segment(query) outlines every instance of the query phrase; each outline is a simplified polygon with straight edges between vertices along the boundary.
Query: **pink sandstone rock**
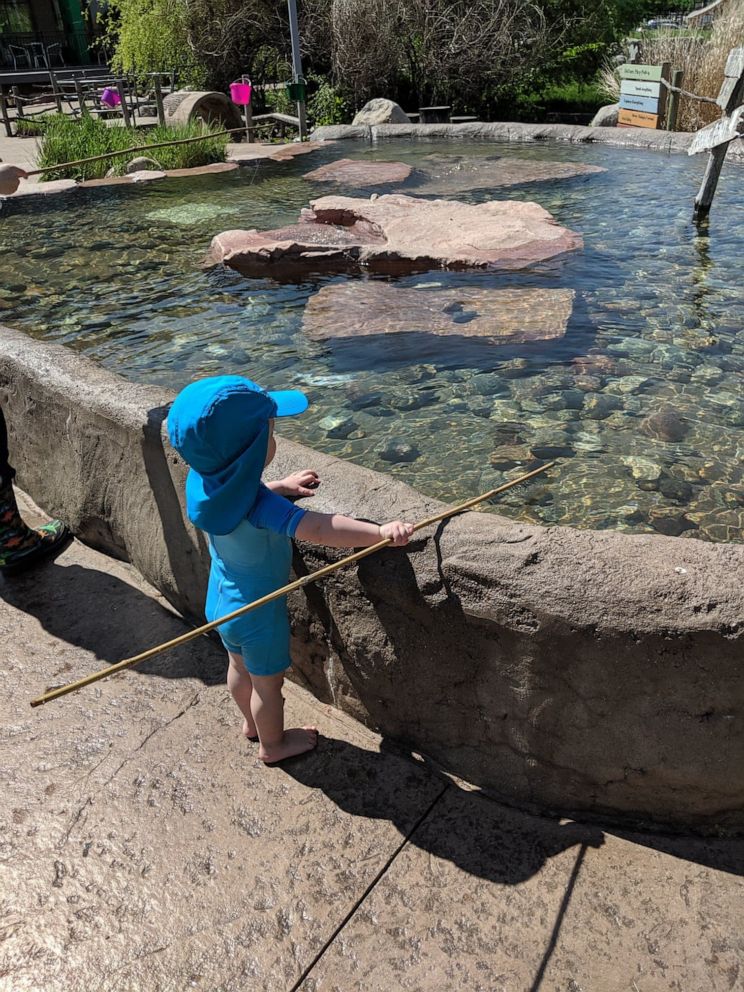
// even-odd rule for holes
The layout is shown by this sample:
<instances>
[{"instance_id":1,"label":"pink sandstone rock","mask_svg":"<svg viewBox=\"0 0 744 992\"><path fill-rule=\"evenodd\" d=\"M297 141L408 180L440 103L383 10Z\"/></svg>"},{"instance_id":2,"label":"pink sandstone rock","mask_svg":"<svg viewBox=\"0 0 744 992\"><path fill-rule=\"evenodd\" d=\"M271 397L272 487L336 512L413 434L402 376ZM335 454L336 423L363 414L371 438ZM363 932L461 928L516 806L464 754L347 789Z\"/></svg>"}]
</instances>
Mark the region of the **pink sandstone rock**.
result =
<instances>
[{"instance_id":1,"label":"pink sandstone rock","mask_svg":"<svg viewBox=\"0 0 744 992\"><path fill-rule=\"evenodd\" d=\"M309 299L303 314L303 331L314 340L362 337L395 333L422 333L486 338L493 344L511 344L560 338L564 335L572 309L574 291L561 289L479 288L434 289L430 288L403 288L385 282L355 280L325 286Z\"/></svg>"},{"instance_id":2,"label":"pink sandstone rock","mask_svg":"<svg viewBox=\"0 0 744 992\"><path fill-rule=\"evenodd\" d=\"M294 142L281 145L255 142L249 143L232 143L228 145L228 161L239 163L264 160L283 161L314 152L322 148L327 148L333 142L308 142Z\"/></svg>"},{"instance_id":3,"label":"pink sandstone rock","mask_svg":"<svg viewBox=\"0 0 744 992\"><path fill-rule=\"evenodd\" d=\"M403 163L345 159L340 159L320 167L304 175L304 179L314 181L347 183L352 185L363 186L381 185L405 181L411 174L413 168Z\"/></svg>"},{"instance_id":4,"label":"pink sandstone rock","mask_svg":"<svg viewBox=\"0 0 744 992\"><path fill-rule=\"evenodd\" d=\"M217 235L212 241L211 258L246 273L276 273L328 269L365 268L390 271L407 271L438 268L471 268L520 269L582 247L582 236L558 225L549 212L534 202L492 201L478 205L446 200L425 200L397 193L369 199L329 196L311 202L311 209L302 210L298 224L272 231L232 230Z\"/></svg>"},{"instance_id":5,"label":"pink sandstone rock","mask_svg":"<svg viewBox=\"0 0 744 992\"><path fill-rule=\"evenodd\" d=\"M539 161L521 158L494 156L486 158L468 158L463 156L434 154L423 160L420 173L421 182L416 188L416 192L444 196L450 196L476 189L489 189L603 173L605 169L598 166L576 162Z\"/></svg>"}]
</instances>

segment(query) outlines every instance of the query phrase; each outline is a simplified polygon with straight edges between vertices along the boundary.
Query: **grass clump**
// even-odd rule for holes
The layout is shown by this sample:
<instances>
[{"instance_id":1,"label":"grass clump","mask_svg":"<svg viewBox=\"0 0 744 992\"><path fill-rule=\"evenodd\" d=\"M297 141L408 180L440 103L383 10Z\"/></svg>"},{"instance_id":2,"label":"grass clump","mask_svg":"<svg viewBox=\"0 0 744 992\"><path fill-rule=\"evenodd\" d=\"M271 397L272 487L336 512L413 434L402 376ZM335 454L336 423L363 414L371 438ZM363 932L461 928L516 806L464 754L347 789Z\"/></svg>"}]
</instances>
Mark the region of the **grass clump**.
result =
<instances>
[{"instance_id":1,"label":"grass clump","mask_svg":"<svg viewBox=\"0 0 744 992\"><path fill-rule=\"evenodd\" d=\"M135 157L147 157L153 159L163 169L190 168L224 161L229 135L214 136L222 127L208 128L200 122L143 130L108 125L103 121L86 114L80 120L56 114L46 118L44 132L40 139L38 160L39 168L61 166L43 175L44 180L69 178L79 180L102 178L108 174L123 175L128 161ZM81 159L113 152L124 152L135 149L131 155L123 154L95 162L64 168L63 164ZM157 143L204 136L202 140L191 144L149 149Z\"/></svg>"}]
</instances>

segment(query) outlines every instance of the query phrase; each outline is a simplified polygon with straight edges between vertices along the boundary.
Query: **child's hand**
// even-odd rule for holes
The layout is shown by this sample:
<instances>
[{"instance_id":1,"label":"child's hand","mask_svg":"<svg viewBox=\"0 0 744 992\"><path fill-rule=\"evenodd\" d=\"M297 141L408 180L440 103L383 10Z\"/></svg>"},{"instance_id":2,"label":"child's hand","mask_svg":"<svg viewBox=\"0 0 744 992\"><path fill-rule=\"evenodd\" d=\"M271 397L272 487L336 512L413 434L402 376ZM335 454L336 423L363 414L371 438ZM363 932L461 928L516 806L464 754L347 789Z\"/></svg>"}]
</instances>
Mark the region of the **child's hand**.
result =
<instances>
[{"instance_id":1,"label":"child's hand","mask_svg":"<svg viewBox=\"0 0 744 992\"><path fill-rule=\"evenodd\" d=\"M402 546L407 545L414 530L414 525L412 524L399 521L393 521L380 526L380 534L383 539L390 540L394 546Z\"/></svg>"},{"instance_id":2,"label":"child's hand","mask_svg":"<svg viewBox=\"0 0 744 992\"><path fill-rule=\"evenodd\" d=\"M319 486L320 482L318 474L312 470L306 469L288 476L278 482L271 484L270 488L284 496L314 496L314 490Z\"/></svg>"}]
</instances>

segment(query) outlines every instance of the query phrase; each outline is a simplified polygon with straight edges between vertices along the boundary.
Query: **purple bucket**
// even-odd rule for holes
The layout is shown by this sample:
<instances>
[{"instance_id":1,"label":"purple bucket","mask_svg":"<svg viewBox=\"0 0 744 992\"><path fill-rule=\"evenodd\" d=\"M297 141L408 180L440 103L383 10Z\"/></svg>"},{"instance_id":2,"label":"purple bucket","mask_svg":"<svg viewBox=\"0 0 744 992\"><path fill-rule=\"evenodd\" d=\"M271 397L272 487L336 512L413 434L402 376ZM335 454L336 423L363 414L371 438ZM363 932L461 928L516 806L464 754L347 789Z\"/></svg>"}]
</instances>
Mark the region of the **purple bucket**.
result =
<instances>
[{"instance_id":1,"label":"purple bucket","mask_svg":"<svg viewBox=\"0 0 744 992\"><path fill-rule=\"evenodd\" d=\"M102 104L112 109L120 105L121 99L117 90L106 87L103 91L100 98Z\"/></svg>"},{"instance_id":2,"label":"purple bucket","mask_svg":"<svg viewBox=\"0 0 744 992\"><path fill-rule=\"evenodd\" d=\"M230 94L232 102L239 106L248 106L251 102L251 95L252 87L250 83L238 82L234 82L230 84Z\"/></svg>"}]
</instances>

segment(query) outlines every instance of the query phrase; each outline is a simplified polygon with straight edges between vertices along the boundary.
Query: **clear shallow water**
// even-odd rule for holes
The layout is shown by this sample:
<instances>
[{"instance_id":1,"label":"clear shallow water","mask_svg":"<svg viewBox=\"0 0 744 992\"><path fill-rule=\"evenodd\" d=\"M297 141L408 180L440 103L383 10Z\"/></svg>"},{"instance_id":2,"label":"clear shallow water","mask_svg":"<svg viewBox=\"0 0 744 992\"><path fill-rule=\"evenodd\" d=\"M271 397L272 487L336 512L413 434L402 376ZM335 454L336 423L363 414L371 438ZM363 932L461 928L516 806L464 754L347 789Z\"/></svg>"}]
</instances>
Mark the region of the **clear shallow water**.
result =
<instances>
[{"instance_id":1,"label":"clear shallow water","mask_svg":"<svg viewBox=\"0 0 744 992\"><path fill-rule=\"evenodd\" d=\"M744 407L742 403L744 284L740 259L744 245L744 204L740 196L742 166L726 163L705 237L689 221L705 160L595 147L420 143L373 148L349 143L290 163L128 189L82 191L41 204L17 201L0 212L0 321L72 347L130 379L179 388L194 377L228 371L247 374L269 387L299 386L308 392L313 408L303 419L282 423L282 433L319 449L392 474L447 501L474 495L535 464L535 457L561 456L549 480L500 499L498 511L536 522L637 531L653 530L712 540L742 540L744 521ZM461 200L533 199L585 238L585 250L520 273L425 273L396 280L403 286L572 288L577 294L573 313L563 339L508 347L457 337L398 335L372 340L312 342L302 332L302 313L309 296L338 276L314 277L295 285L248 279L228 269L201 266L213 234L232 227L274 228L293 221L310 198L351 188L306 182L301 175L334 157L377 158L426 167L430 155L465 158L499 156L601 165L606 173L456 195Z\"/></svg>"}]
</instances>

